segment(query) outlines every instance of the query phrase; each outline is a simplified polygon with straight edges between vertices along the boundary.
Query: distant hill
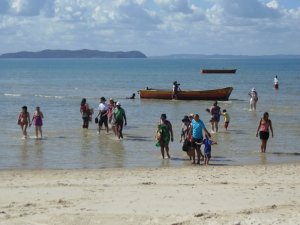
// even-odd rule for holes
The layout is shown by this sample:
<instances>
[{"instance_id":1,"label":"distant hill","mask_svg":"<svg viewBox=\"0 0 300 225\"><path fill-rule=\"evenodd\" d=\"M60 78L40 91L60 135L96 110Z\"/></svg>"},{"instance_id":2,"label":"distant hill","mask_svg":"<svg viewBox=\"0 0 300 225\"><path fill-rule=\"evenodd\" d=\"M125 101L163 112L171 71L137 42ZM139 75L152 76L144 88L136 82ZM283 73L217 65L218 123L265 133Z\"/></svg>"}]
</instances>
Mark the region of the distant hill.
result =
<instances>
[{"instance_id":1,"label":"distant hill","mask_svg":"<svg viewBox=\"0 0 300 225\"><path fill-rule=\"evenodd\" d=\"M33 52L25 51L13 53L7 53L0 55L0 58L147 58L147 56L141 52L137 51L130 51L124 52L120 51L116 52L112 52L93 50L84 49L82 50L44 50L37 52Z\"/></svg>"}]
</instances>

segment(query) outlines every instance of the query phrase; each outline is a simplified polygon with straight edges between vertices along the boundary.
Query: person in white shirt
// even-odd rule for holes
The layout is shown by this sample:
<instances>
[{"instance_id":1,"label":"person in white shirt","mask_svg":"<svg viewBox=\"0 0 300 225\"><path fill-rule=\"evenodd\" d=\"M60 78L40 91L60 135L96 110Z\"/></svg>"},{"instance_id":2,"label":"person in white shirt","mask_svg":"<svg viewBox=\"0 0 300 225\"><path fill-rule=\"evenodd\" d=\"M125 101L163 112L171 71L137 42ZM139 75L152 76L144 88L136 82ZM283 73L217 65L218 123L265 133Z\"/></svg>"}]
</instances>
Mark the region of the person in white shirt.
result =
<instances>
[{"instance_id":1,"label":"person in white shirt","mask_svg":"<svg viewBox=\"0 0 300 225\"><path fill-rule=\"evenodd\" d=\"M251 92L248 93L248 94L250 97L250 111L256 111L256 104L258 100L258 95L256 90L254 89L256 88L252 88Z\"/></svg>"},{"instance_id":2,"label":"person in white shirt","mask_svg":"<svg viewBox=\"0 0 300 225\"><path fill-rule=\"evenodd\" d=\"M104 124L106 129L107 133L109 133L108 122L108 107L109 109L107 102L106 104L106 99L103 97L100 98L100 103L98 108L99 112L97 116L98 118L99 116L98 127L98 134L100 134L100 130L101 130L103 124Z\"/></svg>"},{"instance_id":3,"label":"person in white shirt","mask_svg":"<svg viewBox=\"0 0 300 225\"><path fill-rule=\"evenodd\" d=\"M277 75L274 77L274 88L277 89L279 88L279 83Z\"/></svg>"}]
</instances>

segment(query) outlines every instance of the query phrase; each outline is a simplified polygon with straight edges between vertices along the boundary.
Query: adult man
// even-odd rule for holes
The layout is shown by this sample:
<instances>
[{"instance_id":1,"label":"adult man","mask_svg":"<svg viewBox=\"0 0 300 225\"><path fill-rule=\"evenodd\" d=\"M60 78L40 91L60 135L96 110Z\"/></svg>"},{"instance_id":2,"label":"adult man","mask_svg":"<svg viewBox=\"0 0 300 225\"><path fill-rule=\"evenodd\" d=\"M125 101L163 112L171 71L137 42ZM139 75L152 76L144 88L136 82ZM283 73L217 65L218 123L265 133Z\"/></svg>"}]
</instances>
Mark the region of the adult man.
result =
<instances>
[{"instance_id":1,"label":"adult man","mask_svg":"<svg viewBox=\"0 0 300 225\"><path fill-rule=\"evenodd\" d=\"M97 116L97 117L99 116L98 128L98 132L96 133L100 134L100 130L101 130L103 124L104 124L106 129L107 133L109 132L108 123L108 106L106 102L106 99L103 97L100 98L100 103L98 108L99 112Z\"/></svg>"},{"instance_id":2,"label":"adult man","mask_svg":"<svg viewBox=\"0 0 300 225\"><path fill-rule=\"evenodd\" d=\"M215 101L213 105L210 109L211 118L210 123L211 121L211 129L212 131L210 132L218 132L218 124L220 120L221 110L219 106L218 105L217 101Z\"/></svg>"},{"instance_id":3,"label":"adult man","mask_svg":"<svg viewBox=\"0 0 300 225\"><path fill-rule=\"evenodd\" d=\"M279 83L277 75L274 77L274 88L277 89L279 88Z\"/></svg>"},{"instance_id":4,"label":"adult man","mask_svg":"<svg viewBox=\"0 0 300 225\"><path fill-rule=\"evenodd\" d=\"M174 81L173 84L172 95L172 99L177 99L178 97L178 91L181 91L180 87L179 89L180 84L178 83L176 82L178 81Z\"/></svg>"},{"instance_id":5,"label":"adult man","mask_svg":"<svg viewBox=\"0 0 300 225\"><path fill-rule=\"evenodd\" d=\"M116 104L116 108L113 109L113 112L115 120L116 126L116 130L118 138L118 139L123 138L122 129L123 131L123 127L124 123L126 127L127 124L127 121L125 111L121 106L120 102L117 102Z\"/></svg>"},{"instance_id":6,"label":"adult man","mask_svg":"<svg viewBox=\"0 0 300 225\"><path fill-rule=\"evenodd\" d=\"M197 113L192 121L191 127L192 126L191 130L192 134L192 145L197 154L197 164L200 164L200 155L203 159L203 155L201 151L201 146L203 139L203 129L205 133L205 134L211 137L210 133L207 130L202 120L200 120L200 118L198 114ZM195 154L193 154L193 164L195 164Z\"/></svg>"}]
</instances>

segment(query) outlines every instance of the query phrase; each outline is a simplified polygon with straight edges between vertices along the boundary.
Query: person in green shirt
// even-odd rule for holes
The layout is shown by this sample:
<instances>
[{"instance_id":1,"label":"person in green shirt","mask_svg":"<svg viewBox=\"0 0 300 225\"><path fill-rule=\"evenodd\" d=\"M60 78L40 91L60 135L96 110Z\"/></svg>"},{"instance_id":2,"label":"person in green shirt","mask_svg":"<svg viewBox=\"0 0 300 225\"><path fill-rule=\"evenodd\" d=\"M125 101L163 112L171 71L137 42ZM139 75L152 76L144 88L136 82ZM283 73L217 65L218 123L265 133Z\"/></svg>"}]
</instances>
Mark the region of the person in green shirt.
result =
<instances>
[{"instance_id":1,"label":"person in green shirt","mask_svg":"<svg viewBox=\"0 0 300 225\"><path fill-rule=\"evenodd\" d=\"M162 114L161 117L160 123L158 126L158 127L161 131L160 143L162 158L164 159L165 152L166 150L167 157L170 158L169 151L169 145L170 139L173 143L173 135L172 124L167 119L167 118L166 114Z\"/></svg>"},{"instance_id":2,"label":"person in green shirt","mask_svg":"<svg viewBox=\"0 0 300 225\"><path fill-rule=\"evenodd\" d=\"M123 136L122 132L124 124L125 126L127 125L127 121L125 111L121 106L120 102L117 102L116 104L116 108L113 109L113 115L115 120L117 136L118 136L118 139L122 138L123 140Z\"/></svg>"}]
</instances>

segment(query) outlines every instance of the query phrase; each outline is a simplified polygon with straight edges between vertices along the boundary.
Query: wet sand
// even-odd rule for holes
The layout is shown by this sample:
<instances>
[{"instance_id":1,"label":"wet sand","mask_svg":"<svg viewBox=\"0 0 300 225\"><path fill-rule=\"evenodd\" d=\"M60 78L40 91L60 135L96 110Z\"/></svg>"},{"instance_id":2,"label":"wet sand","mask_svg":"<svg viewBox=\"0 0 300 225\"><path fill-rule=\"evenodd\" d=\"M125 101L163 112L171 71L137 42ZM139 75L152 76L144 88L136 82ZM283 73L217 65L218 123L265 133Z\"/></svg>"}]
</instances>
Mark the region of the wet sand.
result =
<instances>
[{"instance_id":1,"label":"wet sand","mask_svg":"<svg viewBox=\"0 0 300 225\"><path fill-rule=\"evenodd\" d=\"M94 224L182 224L299 224L300 218L300 164L229 166L190 166L174 168L106 169L84 170L0 170L1 183L0 188L0 224L10 225L45 224L87 225Z\"/></svg>"}]
</instances>

